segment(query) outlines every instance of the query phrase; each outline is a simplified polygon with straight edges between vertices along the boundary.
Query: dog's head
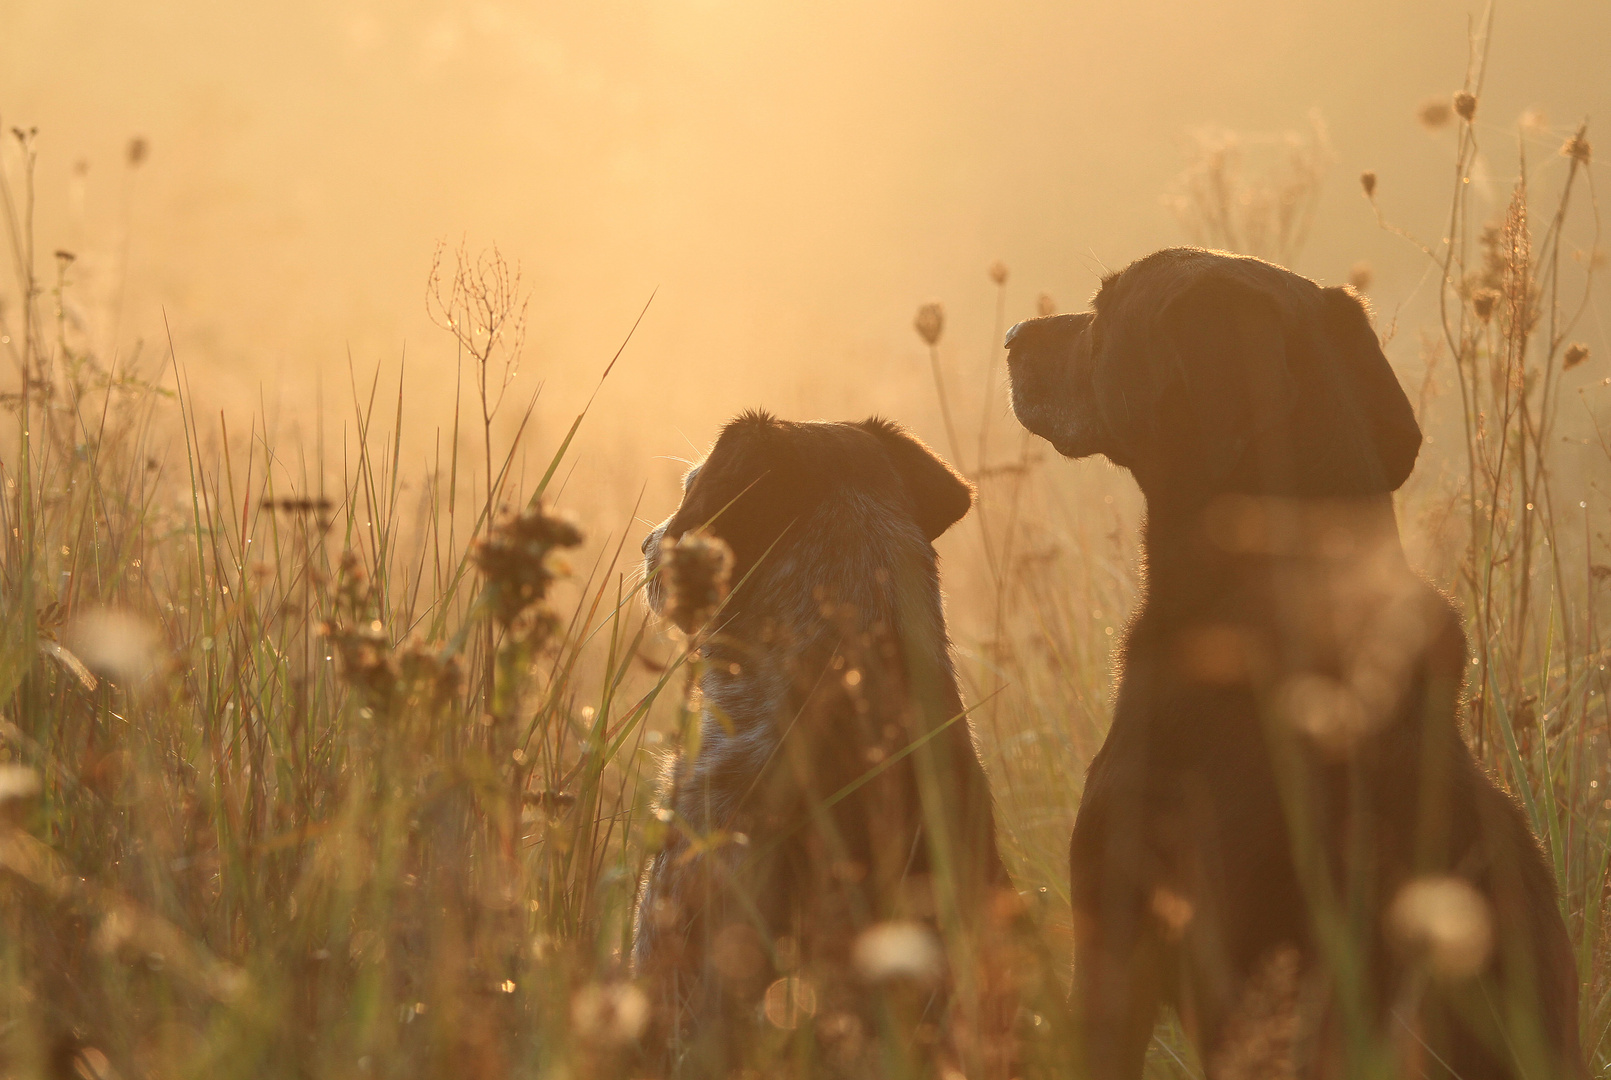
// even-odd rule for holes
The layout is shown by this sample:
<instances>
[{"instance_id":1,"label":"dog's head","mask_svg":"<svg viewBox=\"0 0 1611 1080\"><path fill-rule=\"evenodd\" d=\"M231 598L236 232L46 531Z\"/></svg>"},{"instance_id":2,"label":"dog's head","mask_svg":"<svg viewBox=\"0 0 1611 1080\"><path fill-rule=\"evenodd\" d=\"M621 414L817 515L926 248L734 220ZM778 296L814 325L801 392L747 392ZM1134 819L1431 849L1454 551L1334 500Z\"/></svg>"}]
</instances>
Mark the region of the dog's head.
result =
<instances>
[{"instance_id":1,"label":"dog's head","mask_svg":"<svg viewBox=\"0 0 1611 1080\"><path fill-rule=\"evenodd\" d=\"M664 590L656 574L661 543L704 528L723 540L733 552L732 581L739 582L769 552L776 555L797 542L811 539L803 533L812 516L838 495L854 494L873 500L883 513L909 523L931 542L969 511L973 492L970 484L897 423L877 418L856 422L791 422L757 411L743 414L725 425L709 455L685 475L683 500L677 510L646 537L642 546L650 579L647 598L656 612L663 610Z\"/></svg>"},{"instance_id":2,"label":"dog's head","mask_svg":"<svg viewBox=\"0 0 1611 1080\"><path fill-rule=\"evenodd\" d=\"M1007 336L1014 411L1022 423L1068 457L1102 454L1133 471L1145 490L1237 491L1277 495L1361 495L1394 490L1409 476L1422 438L1411 407L1385 358L1361 300L1347 288L1327 288L1261 260L1195 249L1168 249L1147 257L1105 280L1089 312L1032 319L1014 326Z\"/></svg>"}]
</instances>

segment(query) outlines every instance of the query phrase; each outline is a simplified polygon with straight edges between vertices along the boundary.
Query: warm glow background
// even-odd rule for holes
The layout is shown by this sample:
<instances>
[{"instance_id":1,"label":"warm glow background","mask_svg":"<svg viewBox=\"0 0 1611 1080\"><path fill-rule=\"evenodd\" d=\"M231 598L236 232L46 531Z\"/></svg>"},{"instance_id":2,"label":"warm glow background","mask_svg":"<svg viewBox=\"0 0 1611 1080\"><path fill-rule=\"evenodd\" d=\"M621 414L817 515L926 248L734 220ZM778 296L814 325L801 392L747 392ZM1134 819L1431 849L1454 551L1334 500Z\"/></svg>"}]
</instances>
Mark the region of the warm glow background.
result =
<instances>
[{"instance_id":1,"label":"warm glow background","mask_svg":"<svg viewBox=\"0 0 1611 1080\"><path fill-rule=\"evenodd\" d=\"M1161 198L1183 167L1191 130L1211 123L1251 133L1302 129L1318 108L1336 154L1315 231L1295 268L1332 283L1369 261L1379 310L1411 312L1431 294L1420 254L1378 228L1354 178L1367 167L1380 173L1380 203L1394 220L1435 243L1441 229L1452 129L1429 135L1414 120L1419 101L1457 89L1466 63L1468 0L1001 3L822 2L807 5L701 0L589 0L585 3L303 0L256 4L169 0L0 0L0 121L38 128L41 272L58 246L77 252L74 297L104 342L160 354L165 311L181 361L217 403L246 415L262 401L279 433L306 429L321 384L330 416L348 413L348 353L361 374L408 359L410 429L424 450L451 397L453 345L424 315L425 280L436 243L494 244L522 265L532 298L521 386L546 381L538 452L547 453L652 291L655 301L586 430L567 499L589 514L617 508L648 481L647 516L665 512L679 465L659 459L705 446L721 418L756 403L796 416L898 415L942 445L925 355L909 323L919 301L941 298L950 316L943 349L963 412L974 414L992 341L995 297L984 268L998 257L1010 266L1007 321L1029 315L1042 290L1073 310L1093 291L1100 271L1187 237ZM1553 0L1500 5L1478 127L1489 153L1491 212L1501 212L1515 173L1518 116L1536 108L1548 123L1527 136L1535 176L1558 175L1560 140L1581 117L1611 117L1611 4ZM1601 359L1611 347L1597 310L1578 330ZM131 135L149 139L150 158L132 174L122 160ZM1413 332L1390 350L1401 365L1415 363Z\"/></svg>"}]
</instances>

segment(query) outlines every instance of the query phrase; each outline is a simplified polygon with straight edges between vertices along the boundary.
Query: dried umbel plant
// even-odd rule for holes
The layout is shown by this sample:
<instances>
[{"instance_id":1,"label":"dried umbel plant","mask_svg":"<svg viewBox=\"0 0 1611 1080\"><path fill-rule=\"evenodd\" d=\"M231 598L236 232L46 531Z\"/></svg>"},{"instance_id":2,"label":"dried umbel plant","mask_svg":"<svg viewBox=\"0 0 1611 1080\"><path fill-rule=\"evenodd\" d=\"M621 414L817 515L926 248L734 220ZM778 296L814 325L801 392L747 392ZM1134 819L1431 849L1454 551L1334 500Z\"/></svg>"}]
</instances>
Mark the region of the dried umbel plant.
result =
<instances>
[{"instance_id":1,"label":"dried umbel plant","mask_svg":"<svg viewBox=\"0 0 1611 1080\"><path fill-rule=\"evenodd\" d=\"M665 576L667 600L666 615L683 632L692 635L706 625L725 600L728 593L733 560L731 549L720 538L703 531L692 531L672 540L661 540L661 572Z\"/></svg>"},{"instance_id":2,"label":"dried umbel plant","mask_svg":"<svg viewBox=\"0 0 1611 1080\"><path fill-rule=\"evenodd\" d=\"M506 513L490 528L488 536L476 544L472 557L490 589L493 616L504 628L540 633L547 621L539 610L559 572L554 560L558 551L579 546L584 538L580 529L570 518L551 513L540 503L517 513Z\"/></svg>"},{"instance_id":3,"label":"dried umbel plant","mask_svg":"<svg viewBox=\"0 0 1611 1080\"><path fill-rule=\"evenodd\" d=\"M988 274L991 281L998 286L1004 286L1009 278L1009 268L1005 262L999 259L992 262L988 269Z\"/></svg>"},{"instance_id":4,"label":"dried umbel plant","mask_svg":"<svg viewBox=\"0 0 1611 1080\"><path fill-rule=\"evenodd\" d=\"M1037 315L1044 317L1057 313L1057 304L1054 297L1049 292L1042 292L1037 299Z\"/></svg>"},{"instance_id":5,"label":"dried umbel plant","mask_svg":"<svg viewBox=\"0 0 1611 1080\"><path fill-rule=\"evenodd\" d=\"M1290 265L1304 247L1317 209L1324 178L1334 159L1325 127L1318 113L1310 113L1308 131L1290 131L1275 135L1256 135L1209 127L1196 132L1188 155L1189 163L1166 200L1193 240L1202 245L1261 257Z\"/></svg>"}]
</instances>

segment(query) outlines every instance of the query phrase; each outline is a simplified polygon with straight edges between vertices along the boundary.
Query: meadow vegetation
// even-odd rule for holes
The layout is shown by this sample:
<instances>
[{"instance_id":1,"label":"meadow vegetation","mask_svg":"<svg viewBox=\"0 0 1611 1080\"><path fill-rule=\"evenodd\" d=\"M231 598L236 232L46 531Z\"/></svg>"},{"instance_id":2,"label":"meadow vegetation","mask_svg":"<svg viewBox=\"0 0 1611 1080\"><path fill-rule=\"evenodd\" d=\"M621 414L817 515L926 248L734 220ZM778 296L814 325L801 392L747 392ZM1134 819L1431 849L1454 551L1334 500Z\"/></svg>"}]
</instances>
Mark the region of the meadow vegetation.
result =
<instances>
[{"instance_id":1,"label":"meadow vegetation","mask_svg":"<svg viewBox=\"0 0 1611 1080\"><path fill-rule=\"evenodd\" d=\"M70 315L74 259L32 233L34 132L7 132L0 209L14 283L0 306L0 354L8 358L0 484L0 1076L634 1076L648 1004L627 967L639 873L669 827L653 801L664 751L685 732L698 657L644 609L634 524L575 522L562 513L571 435L534 428L531 403L507 397L524 319L520 277L496 253L440 258L431 275L432 308L471 388L425 470L404 462L403 395L353 370L341 445L278 443L258 413L202 413L187 378L206 356L104 356ZM1611 411L1597 358L1573 337L1601 258L1589 134L1578 128L1545 163L1524 157L1504 216L1484 221L1471 202L1481 64L1435 122L1455 128L1449 219L1412 229L1392 220L1394 177L1360 179L1382 222L1425 251L1436 320L1421 331L1379 312L1384 337L1419 335L1419 354L1399 370L1430 439L1399 506L1413 561L1459 600L1473 648L1466 711L1469 739L1525 810L1553 863L1583 983L1581 1025L1594 1076L1611 1075L1611 719L1604 606L1611 602ZM1049 956L1068 956L1066 850L1084 764L1101 743L1116 649L1141 584L1134 549L1139 499L1116 470L1071 471L1001 416L1000 351L964 372L942 362L943 310L934 305L919 317L945 419L945 454L980 486L979 507L945 546L946 569L967 568L950 608L972 724L998 796L1003 847ZM1300 246L1326 162L1319 134L1295 145L1293 166L1250 195L1222 138L1183 181L1182 212L1214 243ZM778 1034L755 1070L809 1075L811 1012L794 997L768 1014ZM1067 1034L1052 997L1030 1000L1037 1068L1067 1060ZM1155 1076L1202 1076L1183 1040L1164 1026L1148 1066ZM1009 316L1008 267L990 267L999 334ZM544 464L531 477L519 466L531 446Z\"/></svg>"}]
</instances>

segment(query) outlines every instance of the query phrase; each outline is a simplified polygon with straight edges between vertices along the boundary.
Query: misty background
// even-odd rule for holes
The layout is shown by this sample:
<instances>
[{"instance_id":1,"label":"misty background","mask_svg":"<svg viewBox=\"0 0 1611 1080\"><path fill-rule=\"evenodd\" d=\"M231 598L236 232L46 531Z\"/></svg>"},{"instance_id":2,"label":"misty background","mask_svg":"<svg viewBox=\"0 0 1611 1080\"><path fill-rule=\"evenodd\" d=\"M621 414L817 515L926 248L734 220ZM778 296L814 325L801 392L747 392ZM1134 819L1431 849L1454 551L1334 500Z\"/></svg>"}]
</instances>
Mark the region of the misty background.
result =
<instances>
[{"instance_id":1,"label":"misty background","mask_svg":"<svg viewBox=\"0 0 1611 1080\"><path fill-rule=\"evenodd\" d=\"M643 516L669 511L675 477L732 412L760 404L792 417L895 415L944 448L925 348L910 326L917 304L937 298L948 314L941 350L961 412L976 413L997 330L993 260L1007 264L1006 322L1032 315L1042 292L1078 311L1103 274L1155 248L1192 240L1166 201L1207 125L1243 132L1253 152L1281 154L1281 135L1323 123L1331 158L1312 233L1293 268L1332 284L1368 263L1378 317L1403 321L1388 350L1402 374L1414 367L1436 289L1424 255L1378 226L1357 177L1374 169L1381 208L1393 222L1436 244L1447 212L1454 132L1417 123L1420 103L1459 90L1478 4L1457 1L1048 3L651 0L543 3L329 0L227 5L190 0L0 0L0 122L38 129L39 274L52 282L51 250L72 250L70 305L106 353L164 363L167 336L206 405L245 417L262 405L276 435L309 434L322 400L333 432L348 413L350 369L391 389L406 357L408 430L421 466L453 402L455 343L426 316L426 282L437 245L498 248L521 268L531 304L520 372L501 422L511 431L522 398L543 383L533 453L545 461L652 293L654 300L583 431L565 499L587 514L624 514L647 482ZM1565 172L1558 148L1582 118L1611 116L1611 4L1557 0L1499 6L1476 128L1484 147L1483 213L1502 214L1523 147L1540 184ZM1597 384L1609 353L1602 286L1578 333L1597 359L1571 379ZM1593 234L1578 220L1567 235L1586 252ZM148 147L137 168L126 160L133 137Z\"/></svg>"}]
</instances>

